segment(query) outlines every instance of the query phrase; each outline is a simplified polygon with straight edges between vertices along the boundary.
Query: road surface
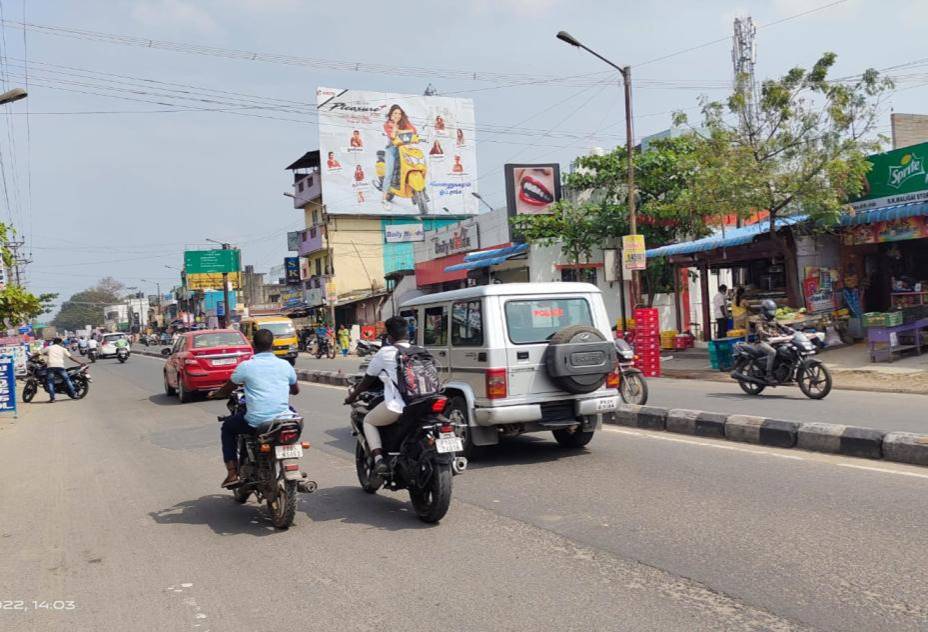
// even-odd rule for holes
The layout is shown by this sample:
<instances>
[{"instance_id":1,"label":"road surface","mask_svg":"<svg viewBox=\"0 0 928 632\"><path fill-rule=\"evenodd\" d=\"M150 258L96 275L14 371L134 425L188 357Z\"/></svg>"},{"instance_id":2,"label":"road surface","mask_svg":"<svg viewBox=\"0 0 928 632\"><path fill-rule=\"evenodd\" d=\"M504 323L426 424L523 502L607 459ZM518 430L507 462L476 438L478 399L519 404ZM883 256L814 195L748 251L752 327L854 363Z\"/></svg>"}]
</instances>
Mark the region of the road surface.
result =
<instances>
[{"instance_id":1,"label":"road surface","mask_svg":"<svg viewBox=\"0 0 928 632\"><path fill-rule=\"evenodd\" d=\"M20 421L0 423L0 540L4 562L0 567L0 600L22 600L28 611L0 610L0 630L386 630L925 630L928 623L927 469L614 428L601 432L585 451L562 451L545 435L506 442L455 480L455 502L442 524L430 527L416 521L405 493L363 494L356 485L341 388L306 384L294 403L307 414L307 437L315 445L303 462L321 490L301 499L294 529L274 532L255 503L238 507L218 485L223 475L215 416L225 411L220 401L181 405L161 393L161 360L136 355L126 364L98 361L89 398L46 405L42 393ZM74 603L74 610L33 609L33 601Z\"/></svg>"}]
</instances>

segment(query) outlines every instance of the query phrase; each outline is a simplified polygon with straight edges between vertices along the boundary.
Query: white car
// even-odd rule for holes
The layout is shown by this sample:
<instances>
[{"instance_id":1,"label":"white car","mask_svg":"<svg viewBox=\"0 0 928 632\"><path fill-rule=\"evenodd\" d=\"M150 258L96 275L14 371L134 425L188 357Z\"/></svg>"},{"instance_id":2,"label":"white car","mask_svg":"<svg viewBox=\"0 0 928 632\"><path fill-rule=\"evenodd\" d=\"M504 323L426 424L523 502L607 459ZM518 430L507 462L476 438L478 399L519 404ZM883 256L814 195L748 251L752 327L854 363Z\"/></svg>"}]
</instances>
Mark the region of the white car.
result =
<instances>
[{"instance_id":1,"label":"white car","mask_svg":"<svg viewBox=\"0 0 928 632\"><path fill-rule=\"evenodd\" d=\"M99 343L98 358L116 357L117 349L115 345L115 342L120 339L125 339L128 344L130 342L128 336L123 333L108 333L103 335Z\"/></svg>"},{"instance_id":2,"label":"white car","mask_svg":"<svg viewBox=\"0 0 928 632\"><path fill-rule=\"evenodd\" d=\"M619 403L617 368L610 324L600 290L592 284L559 282L555 283L512 283L481 286L416 297L402 304L400 314L416 328L412 342L429 350L441 368L449 401L446 416L466 425L465 456L473 456L478 447L497 444L501 436L512 436L527 432L551 431L558 443L568 448L586 445L603 423L603 415L615 412Z\"/></svg>"}]
</instances>

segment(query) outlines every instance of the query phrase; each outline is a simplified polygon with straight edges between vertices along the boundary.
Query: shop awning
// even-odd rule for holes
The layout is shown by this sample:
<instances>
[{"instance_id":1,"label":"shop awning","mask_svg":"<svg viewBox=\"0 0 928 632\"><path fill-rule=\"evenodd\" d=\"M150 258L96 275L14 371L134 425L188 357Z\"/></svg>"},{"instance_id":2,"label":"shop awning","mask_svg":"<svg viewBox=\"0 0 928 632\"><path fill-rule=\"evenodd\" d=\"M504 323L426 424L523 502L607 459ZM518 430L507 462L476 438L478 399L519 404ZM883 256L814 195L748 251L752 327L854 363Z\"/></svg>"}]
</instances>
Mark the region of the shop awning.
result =
<instances>
[{"instance_id":1,"label":"shop awning","mask_svg":"<svg viewBox=\"0 0 928 632\"><path fill-rule=\"evenodd\" d=\"M465 261L458 264L446 267L444 271L449 272L475 270L502 264L510 258L525 253L529 248L529 244L523 243L497 249L470 253L465 256Z\"/></svg>"},{"instance_id":2,"label":"shop awning","mask_svg":"<svg viewBox=\"0 0 928 632\"><path fill-rule=\"evenodd\" d=\"M738 228L728 229L715 235L692 241L673 244L649 250L646 254L648 258L666 256L690 254L724 248L738 246L750 243L757 237L769 232L769 221L763 220L755 224ZM777 230L802 222L807 219L807 215L797 215L775 220Z\"/></svg>"},{"instance_id":3,"label":"shop awning","mask_svg":"<svg viewBox=\"0 0 928 632\"><path fill-rule=\"evenodd\" d=\"M922 202L892 206L881 208L859 211L852 215L848 214L841 215L840 224L843 226L851 226L869 224L888 221L892 221L919 216L928 216L928 203Z\"/></svg>"}]
</instances>

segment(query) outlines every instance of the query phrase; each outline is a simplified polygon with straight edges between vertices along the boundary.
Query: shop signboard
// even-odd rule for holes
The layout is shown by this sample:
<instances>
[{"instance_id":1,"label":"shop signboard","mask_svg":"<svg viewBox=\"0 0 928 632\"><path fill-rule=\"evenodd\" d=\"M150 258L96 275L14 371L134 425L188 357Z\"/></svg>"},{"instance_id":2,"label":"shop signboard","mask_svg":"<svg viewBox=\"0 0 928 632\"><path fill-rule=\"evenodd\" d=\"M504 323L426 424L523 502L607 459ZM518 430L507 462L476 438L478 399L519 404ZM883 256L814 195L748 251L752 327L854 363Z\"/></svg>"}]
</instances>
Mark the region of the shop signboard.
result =
<instances>
[{"instance_id":1,"label":"shop signboard","mask_svg":"<svg viewBox=\"0 0 928 632\"><path fill-rule=\"evenodd\" d=\"M334 280L328 280L325 284L325 298L327 302L331 304L335 302L337 298L337 293L336 284Z\"/></svg>"},{"instance_id":2,"label":"shop signboard","mask_svg":"<svg viewBox=\"0 0 928 632\"><path fill-rule=\"evenodd\" d=\"M16 375L25 375L27 359L26 347L22 344L0 345L0 356L7 355L14 357L14 366Z\"/></svg>"},{"instance_id":3,"label":"shop signboard","mask_svg":"<svg viewBox=\"0 0 928 632\"><path fill-rule=\"evenodd\" d=\"M646 257L645 240L643 235L637 234L635 235L626 235L622 237L622 250L623 266L626 271L646 270Z\"/></svg>"},{"instance_id":4,"label":"shop signboard","mask_svg":"<svg viewBox=\"0 0 928 632\"><path fill-rule=\"evenodd\" d=\"M803 293L806 310L810 313L829 312L835 309L835 284L839 274L837 269L815 267L811 266L805 268L805 276L803 280Z\"/></svg>"},{"instance_id":5,"label":"shop signboard","mask_svg":"<svg viewBox=\"0 0 928 632\"><path fill-rule=\"evenodd\" d=\"M287 257L284 259L285 279L287 284L299 284L301 280L300 277L300 262L299 257Z\"/></svg>"},{"instance_id":6,"label":"shop signboard","mask_svg":"<svg viewBox=\"0 0 928 632\"><path fill-rule=\"evenodd\" d=\"M303 297L303 290L294 288L292 289L286 289L281 291L280 298L280 302L282 306L289 307L295 306L301 302Z\"/></svg>"},{"instance_id":7,"label":"shop signboard","mask_svg":"<svg viewBox=\"0 0 928 632\"><path fill-rule=\"evenodd\" d=\"M857 245L881 243L923 238L928 237L928 218L921 216L913 217L884 222L854 226L845 229L842 234L844 245Z\"/></svg>"},{"instance_id":8,"label":"shop signboard","mask_svg":"<svg viewBox=\"0 0 928 632\"><path fill-rule=\"evenodd\" d=\"M478 200L471 194L476 191L477 169L474 107L471 99L434 96L411 95L319 87L316 92L323 193L328 213L378 216L439 214L472 215L478 212ZM391 193L385 200L384 187Z\"/></svg>"},{"instance_id":9,"label":"shop signboard","mask_svg":"<svg viewBox=\"0 0 928 632\"><path fill-rule=\"evenodd\" d=\"M223 275L219 273L202 274L187 274L185 278L186 287L188 290L223 289ZM229 290L235 290L240 289L240 274L237 272L228 274L228 279L230 286Z\"/></svg>"},{"instance_id":10,"label":"shop signboard","mask_svg":"<svg viewBox=\"0 0 928 632\"><path fill-rule=\"evenodd\" d=\"M0 412L11 412L16 413L16 394L15 357L11 355L2 355L0 358Z\"/></svg>"},{"instance_id":11,"label":"shop signboard","mask_svg":"<svg viewBox=\"0 0 928 632\"><path fill-rule=\"evenodd\" d=\"M299 261L300 265L300 280L308 280L311 276L309 261L309 259L305 257L301 257Z\"/></svg>"},{"instance_id":12,"label":"shop signboard","mask_svg":"<svg viewBox=\"0 0 928 632\"><path fill-rule=\"evenodd\" d=\"M304 300L308 306L315 307L324 304L324 290L321 288L311 288L304 291Z\"/></svg>"},{"instance_id":13,"label":"shop signboard","mask_svg":"<svg viewBox=\"0 0 928 632\"><path fill-rule=\"evenodd\" d=\"M436 230L432 233L430 239L431 245L430 249L433 257L442 257L480 249L479 229L476 220L468 220Z\"/></svg>"},{"instance_id":14,"label":"shop signboard","mask_svg":"<svg viewBox=\"0 0 928 632\"><path fill-rule=\"evenodd\" d=\"M287 247L288 251L299 251L302 238L303 231L291 231L287 233Z\"/></svg>"},{"instance_id":15,"label":"shop signboard","mask_svg":"<svg viewBox=\"0 0 928 632\"><path fill-rule=\"evenodd\" d=\"M928 201L928 142L870 156L868 160L872 166L866 177L864 194L850 204L857 210L865 210L914 202Z\"/></svg>"},{"instance_id":16,"label":"shop signboard","mask_svg":"<svg viewBox=\"0 0 928 632\"><path fill-rule=\"evenodd\" d=\"M386 243L396 243L417 242L424 241L425 237L424 231L424 227L422 223L415 223L413 224L399 224L389 225L384 227L384 238Z\"/></svg>"},{"instance_id":17,"label":"shop signboard","mask_svg":"<svg viewBox=\"0 0 928 632\"><path fill-rule=\"evenodd\" d=\"M185 251L184 256L184 267L187 274L220 273L231 273L240 271L240 251L236 249L219 249L217 250L207 250Z\"/></svg>"},{"instance_id":18,"label":"shop signboard","mask_svg":"<svg viewBox=\"0 0 928 632\"><path fill-rule=\"evenodd\" d=\"M556 163L547 164L504 164L504 169L507 205L508 215L513 216L522 214L535 215L550 214L552 210L552 205L561 199L560 165Z\"/></svg>"}]
</instances>

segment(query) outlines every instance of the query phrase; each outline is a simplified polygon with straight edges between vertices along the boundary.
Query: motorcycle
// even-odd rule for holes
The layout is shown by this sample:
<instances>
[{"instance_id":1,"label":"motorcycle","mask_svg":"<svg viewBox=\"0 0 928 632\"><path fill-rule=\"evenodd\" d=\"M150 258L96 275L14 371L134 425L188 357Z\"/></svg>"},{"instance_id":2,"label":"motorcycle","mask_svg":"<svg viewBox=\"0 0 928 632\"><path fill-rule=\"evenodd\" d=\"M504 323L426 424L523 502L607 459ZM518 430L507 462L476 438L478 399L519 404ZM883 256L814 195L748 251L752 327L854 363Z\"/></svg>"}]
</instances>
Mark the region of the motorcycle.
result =
<instances>
[{"instance_id":1,"label":"motorcycle","mask_svg":"<svg viewBox=\"0 0 928 632\"><path fill-rule=\"evenodd\" d=\"M299 461L305 449L309 449L309 443L299 441L303 428L303 419L294 412L292 416L275 419L255 429L255 434L240 434L237 438L237 448L241 484L232 489L234 500L243 504L254 494L259 503L266 501L271 520L275 528L285 530L291 526L295 516L297 493L313 493L317 488L317 483L308 479L308 475L300 469ZM247 408L243 389L236 389L226 403L230 414L244 413ZM224 422L225 416L219 416L217 421Z\"/></svg>"},{"instance_id":2,"label":"motorcycle","mask_svg":"<svg viewBox=\"0 0 928 632\"><path fill-rule=\"evenodd\" d=\"M27 403L31 402L37 393L40 384L47 392L47 367L41 355L36 354L31 356L27 361L25 382L22 394L23 401ZM67 368L67 373L72 383L75 393L74 399L83 399L89 391L90 384L92 380L87 366ZM54 379L55 394L66 394L67 390L63 379L56 375Z\"/></svg>"},{"instance_id":3,"label":"motorcycle","mask_svg":"<svg viewBox=\"0 0 928 632\"><path fill-rule=\"evenodd\" d=\"M98 356L98 348L92 348L88 347L86 354L91 363L95 363Z\"/></svg>"},{"instance_id":4,"label":"motorcycle","mask_svg":"<svg viewBox=\"0 0 928 632\"><path fill-rule=\"evenodd\" d=\"M81 356L85 356L87 352L88 346L86 341L85 340L81 340L78 344L78 351Z\"/></svg>"},{"instance_id":5,"label":"motorcycle","mask_svg":"<svg viewBox=\"0 0 928 632\"><path fill-rule=\"evenodd\" d=\"M618 360L620 377L619 392L624 404L645 405L648 399L648 387L642 372L634 366L635 355L631 346L623 339L619 338L614 341Z\"/></svg>"},{"instance_id":6,"label":"motorcycle","mask_svg":"<svg viewBox=\"0 0 928 632\"><path fill-rule=\"evenodd\" d=\"M116 353L116 357L120 363L124 363L128 360L130 353L128 347L118 347Z\"/></svg>"},{"instance_id":7,"label":"motorcycle","mask_svg":"<svg viewBox=\"0 0 928 632\"><path fill-rule=\"evenodd\" d=\"M406 406L405 411L395 423L379 428L386 462L390 471L382 478L374 474L374 460L363 431L363 419L368 412L383 400L383 390L372 390L361 394L351 406L350 421L352 435L357 437L355 455L357 476L363 491L373 494L382 487L392 490L408 489L413 507L420 520L427 523L436 523L444 517L449 509L452 493L452 477L464 472L467 466L467 458L458 455L463 449L463 425L453 423L443 415L448 399L443 395L437 395ZM355 375L350 381L353 388L361 378Z\"/></svg>"},{"instance_id":8,"label":"motorcycle","mask_svg":"<svg viewBox=\"0 0 928 632\"><path fill-rule=\"evenodd\" d=\"M832 387L832 378L826 366L814 358L817 348L824 347L824 334L820 332L808 335L800 331L789 330L789 334L767 340L776 350L772 381L768 381L766 373L767 355L746 343L738 343L735 347L733 355L734 364L731 377L737 380L742 390L749 395L759 395L768 387L774 387L796 382L804 395L811 399L822 399L828 395Z\"/></svg>"},{"instance_id":9,"label":"motorcycle","mask_svg":"<svg viewBox=\"0 0 928 632\"><path fill-rule=\"evenodd\" d=\"M317 340L315 358L319 359L324 355L330 359L334 359L336 356L337 350L332 340L327 337Z\"/></svg>"},{"instance_id":10,"label":"motorcycle","mask_svg":"<svg viewBox=\"0 0 928 632\"><path fill-rule=\"evenodd\" d=\"M363 357L376 354L382 348L382 342L379 340L371 340L359 339L357 343L356 350L358 357Z\"/></svg>"},{"instance_id":11,"label":"motorcycle","mask_svg":"<svg viewBox=\"0 0 928 632\"><path fill-rule=\"evenodd\" d=\"M375 171L379 177L374 184L376 189L383 191L386 186L386 200L390 201L397 196L410 199L423 215L429 213L429 197L426 191L426 174L427 170L424 153L420 148L413 146L420 142L419 136L411 132L404 132L397 135L400 144L396 145L397 157L394 173L390 174L385 174L385 151L377 151L378 160L375 164Z\"/></svg>"}]
</instances>

